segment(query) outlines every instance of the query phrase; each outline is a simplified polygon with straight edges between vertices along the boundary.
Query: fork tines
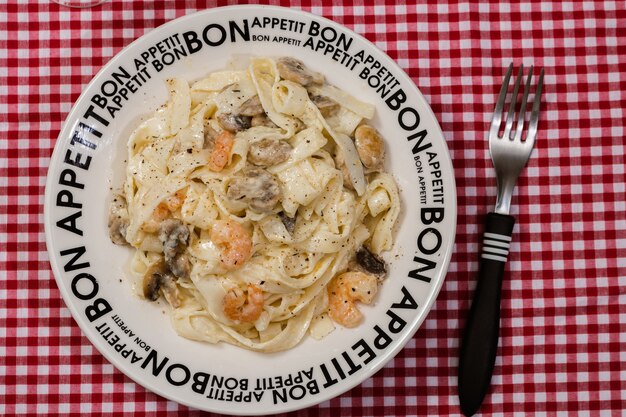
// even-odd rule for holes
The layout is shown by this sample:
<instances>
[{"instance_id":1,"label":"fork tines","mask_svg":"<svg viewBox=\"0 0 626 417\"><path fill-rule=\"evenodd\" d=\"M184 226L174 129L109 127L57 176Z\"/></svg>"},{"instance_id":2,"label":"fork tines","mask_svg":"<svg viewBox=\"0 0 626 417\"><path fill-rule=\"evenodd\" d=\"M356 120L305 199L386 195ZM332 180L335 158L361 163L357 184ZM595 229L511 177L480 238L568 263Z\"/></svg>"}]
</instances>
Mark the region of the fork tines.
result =
<instances>
[{"instance_id":1,"label":"fork tines","mask_svg":"<svg viewBox=\"0 0 626 417\"><path fill-rule=\"evenodd\" d=\"M519 90L523 74L523 65L520 65L514 86L507 115L506 122L503 135L500 138L508 137L510 140L521 141L531 81L533 73L533 66L531 66L526 80L523 93L515 130L513 130L513 125L515 121L515 114ZM500 91L494 112L490 132L490 136L496 136L499 132L510 79L513 69L513 62L509 66ZM540 102L543 84L544 70L541 69L538 83L536 89L527 132L526 137L526 141L532 144L536 135Z\"/></svg>"}]
</instances>

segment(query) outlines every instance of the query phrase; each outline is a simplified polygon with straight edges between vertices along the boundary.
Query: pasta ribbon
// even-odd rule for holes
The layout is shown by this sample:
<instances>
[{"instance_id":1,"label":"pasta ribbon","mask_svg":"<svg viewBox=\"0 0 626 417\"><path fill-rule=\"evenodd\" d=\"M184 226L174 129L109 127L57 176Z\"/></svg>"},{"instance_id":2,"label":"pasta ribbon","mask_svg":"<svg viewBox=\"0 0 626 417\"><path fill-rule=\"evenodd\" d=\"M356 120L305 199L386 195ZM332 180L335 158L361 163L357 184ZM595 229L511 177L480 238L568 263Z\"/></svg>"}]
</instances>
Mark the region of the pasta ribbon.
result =
<instances>
[{"instance_id":1,"label":"pasta ribbon","mask_svg":"<svg viewBox=\"0 0 626 417\"><path fill-rule=\"evenodd\" d=\"M294 58L252 58L247 70L221 70L191 84L179 77L166 80L170 98L152 117L140 124L128 138L126 177L110 226L133 248L132 277L144 297L153 300L163 297L169 303L172 325L181 337L212 343L222 342L261 352L275 352L295 347L308 332L317 340L334 330L333 299L328 289L337 276L351 270L363 248L374 258L393 248L394 228L400 214L400 195L393 177L381 169L365 169L361 160L363 149L354 141L355 130L374 116L374 107L325 82L322 74L311 71Z\"/></svg>"}]
</instances>

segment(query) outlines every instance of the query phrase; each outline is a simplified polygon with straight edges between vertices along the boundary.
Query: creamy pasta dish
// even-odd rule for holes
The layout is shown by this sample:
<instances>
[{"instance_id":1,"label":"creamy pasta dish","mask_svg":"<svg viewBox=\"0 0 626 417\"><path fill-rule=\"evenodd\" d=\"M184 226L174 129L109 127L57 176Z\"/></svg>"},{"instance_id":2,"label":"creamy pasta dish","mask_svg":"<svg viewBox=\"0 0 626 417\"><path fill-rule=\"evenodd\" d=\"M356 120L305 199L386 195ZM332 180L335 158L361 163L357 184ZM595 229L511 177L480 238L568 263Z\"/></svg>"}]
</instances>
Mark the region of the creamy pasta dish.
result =
<instances>
[{"instance_id":1,"label":"creamy pasta dish","mask_svg":"<svg viewBox=\"0 0 626 417\"><path fill-rule=\"evenodd\" d=\"M183 79L168 79L169 101L133 131L129 139L125 182L110 206L109 231L112 242L135 248L131 267L140 295L151 302L162 298L168 303L174 329L183 337L212 343L225 342L257 351L270 352L293 348L307 333L319 340L339 326L355 327L363 320L358 303L372 302L388 268L380 255L393 247L393 229L400 211L399 193L393 177L384 170L385 143L377 130L367 123L374 115L374 107L325 82L324 76L307 68L301 61L288 57L276 59L251 58L248 69L217 71L191 84Z\"/></svg>"}]
</instances>

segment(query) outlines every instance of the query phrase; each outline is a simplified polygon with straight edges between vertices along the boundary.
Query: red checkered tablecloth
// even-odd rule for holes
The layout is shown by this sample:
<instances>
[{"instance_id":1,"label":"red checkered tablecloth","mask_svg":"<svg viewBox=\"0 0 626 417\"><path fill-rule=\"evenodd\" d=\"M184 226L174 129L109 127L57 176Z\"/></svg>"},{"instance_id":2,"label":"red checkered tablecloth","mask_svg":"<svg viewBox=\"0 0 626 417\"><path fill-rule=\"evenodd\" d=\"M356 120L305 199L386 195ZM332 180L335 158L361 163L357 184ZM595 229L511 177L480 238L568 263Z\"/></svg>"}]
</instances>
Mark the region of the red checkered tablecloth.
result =
<instances>
[{"instance_id":1,"label":"red checkered tablecloth","mask_svg":"<svg viewBox=\"0 0 626 417\"><path fill-rule=\"evenodd\" d=\"M487 149L486 132L505 68L511 61L545 68L545 88L536 149L518 183L511 213L517 218L502 296L501 336L491 389L480 411L486 416L535 415L617 416L626 414L626 214L625 172L626 96L626 3L622 1L423 1L410 5L389 0L379 2L307 0L274 0L271 4L297 8L333 19L371 40L400 64L423 92L440 123L454 163L458 197L458 226L454 252L445 283L427 319L408 345L382 370L342 396L291 415L353 415L358 416L461 415L456 387L459 339L475 285L483 217L495 202L495 177ZM112 366L84 337L63 302L51 271L44 237L43 199L47 168L62 122L84 87L107 61L137 37L172 19L206 8L241 3L236 1L111 1L87 10L69 9L48 0L10 2L0 7L0 269L0 415L104 415L197 416L205 414L164 399L142 388Z\"/></svg>"}]
</instances>

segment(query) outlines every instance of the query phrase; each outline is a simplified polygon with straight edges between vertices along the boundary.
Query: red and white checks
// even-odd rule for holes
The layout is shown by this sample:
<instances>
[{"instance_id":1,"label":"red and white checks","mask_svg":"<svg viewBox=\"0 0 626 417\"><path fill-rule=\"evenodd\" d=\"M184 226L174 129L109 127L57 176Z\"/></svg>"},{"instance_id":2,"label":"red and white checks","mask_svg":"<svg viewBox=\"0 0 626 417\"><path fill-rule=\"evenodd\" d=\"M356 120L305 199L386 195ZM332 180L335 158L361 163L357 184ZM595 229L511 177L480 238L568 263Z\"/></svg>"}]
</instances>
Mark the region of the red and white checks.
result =
<instances>
[{"instance_id":1,"label":"red and white checks","mask_svg":"<svg viewBox=\"0 0 626 417\"><path fill-rule=\"evenodd\" d=\"M455 166L458 200L458 232L453 258L441 293L422 327L399 355L372 378L338 398L290 415L353 415L357 416L460 415L455 381L460 334L475 285L483 218L495 201L495 175L488 155L486 133L503 73L510 62L545 68L545 86L536 149L519 180L511 212L517 219L509 254L502 301L501 337L491 390L480 411L486 416L539 415L614 416L626 413L626 179L625 175L626 95L626 3L622 1L483 1L391 2L303 0L272 0L272 4L298 8L333 19L370 39L400 64L423 92L440 122ZM61 298L48 263L43 226L43 198L47 167L62 121L86 84L109 59L136 38L171 19L207 8L239 3L235 1L112 1L87 10L69 9L47 0L11 2L0 7L0 367L0 415L92 416L101 415L199 416L204 414L147 392L109 364L81 333Z\"/></svg>"}]
</instances>

